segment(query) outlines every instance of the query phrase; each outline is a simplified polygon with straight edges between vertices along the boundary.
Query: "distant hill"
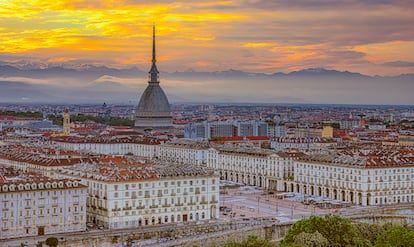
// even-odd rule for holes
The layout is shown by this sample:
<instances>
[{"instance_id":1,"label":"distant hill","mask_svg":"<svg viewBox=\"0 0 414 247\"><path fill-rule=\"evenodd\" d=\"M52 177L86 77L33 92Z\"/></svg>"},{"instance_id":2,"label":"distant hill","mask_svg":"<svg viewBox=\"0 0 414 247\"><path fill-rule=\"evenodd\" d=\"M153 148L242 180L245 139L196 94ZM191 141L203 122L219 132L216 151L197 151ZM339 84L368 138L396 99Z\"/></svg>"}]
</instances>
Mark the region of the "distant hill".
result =
<instances>
[{"instance_id":1,"label":"distant hill","mask_svg":"<svg viewBox=\"0 0 414 247\"><path fill-rule=\"evenodd\" d=\"M31 68L27 69L14 67L9 65L0 65L0 77L11 76L26 76L36 78L44 78L68 76L100 78L100 76L107 75L123 77L136 77L147 76L148 73L136 67L122 69L110 68L103 66L83 65L83 66L67 68L63 67L53 66L45 68ZM346 71L329 70L322 68L310 68L288 73L276 72L272 74L255 73L232 69L223 71L203 72L199 72L191 70L179 72L161 72L161 75L166 78L171 77L177 78L190 77L210 77L218 79L257 77L269 77L292 76L342 76L365 77L372 77L363 74ZM410 77L414 76L413 74L403 74L396 77Z\"/></svg>"},{"instance_id":2,"label":"distant hill","mask_svg":"<svg viewBox=\"0 0 414 247\"><path fill-rule=\"evenodd\" d=\"M160 72L160 81L171 102L221 102L318 103L375 104L414 104L414 99L411 94L414 90L414 74L406 74L395 76L370 76L347 71L330 70L322 68L310 68L288 73L276 72L271 74L255 73L238 70L231 70L207 72L199 72L191 70L179 72ZM40 68L32 64L19 67L2 64L0 68L0 102L63 102L98 103L102 102L137 103L141 94L147 85L148 73L136 67L120 69L83 64L75 66L44 66Z\"/></svg>"}]
</instances>

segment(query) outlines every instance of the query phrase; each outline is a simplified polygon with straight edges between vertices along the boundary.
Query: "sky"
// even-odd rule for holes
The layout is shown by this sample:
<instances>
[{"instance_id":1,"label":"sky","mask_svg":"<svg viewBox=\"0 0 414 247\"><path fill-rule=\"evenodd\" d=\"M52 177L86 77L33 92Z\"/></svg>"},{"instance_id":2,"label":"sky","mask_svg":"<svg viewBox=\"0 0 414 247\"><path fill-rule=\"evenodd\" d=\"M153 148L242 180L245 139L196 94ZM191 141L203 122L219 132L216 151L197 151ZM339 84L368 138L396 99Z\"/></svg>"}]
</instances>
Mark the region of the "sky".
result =
<instances>
[{"instance_id":1,"label":"sky","mask_svg":"<svg viewBox=\"0 0 414 247\"><path fill-rule=\"evenodd\" d=\"M388 76L414 72L414 1L410 0L263 0L236 0L232 1L200 0L177 1L157 0L148 1L132 0L0 0L0 60L1 64L44 66L56 65L75 66L83 64L103 65L116 68L122 68L135 66L148 70L151 57L151 25L156 24L158 65L160 71L221 71L231 69L263 73L288 72L309 68L322 68L356 72L368 75Z\"/></svg>"}]
</instances>

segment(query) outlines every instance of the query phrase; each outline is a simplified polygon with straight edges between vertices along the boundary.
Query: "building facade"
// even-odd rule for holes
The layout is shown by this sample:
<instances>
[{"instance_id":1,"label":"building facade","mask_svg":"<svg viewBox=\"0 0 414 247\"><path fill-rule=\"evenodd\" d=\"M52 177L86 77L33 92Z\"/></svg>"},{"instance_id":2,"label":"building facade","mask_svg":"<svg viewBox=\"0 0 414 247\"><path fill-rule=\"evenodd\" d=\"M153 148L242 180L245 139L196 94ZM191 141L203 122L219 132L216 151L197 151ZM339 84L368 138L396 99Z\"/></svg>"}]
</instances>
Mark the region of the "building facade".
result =
<instances>
[{"instance_id":1,"label":"building facade","mask_svg":"<svg viewBox=\"0 0 414 247\"><path fill-rule=\"evenodd\" d=\"M393 150L381 150L376 153L372 151L345 153L319 153L306 156L294 162L294 178L287 187L287 191L302 193L311 196L325 197L335 200L364 206L371 205L397 204L402 203L414 202L414 160L412 151L407 151L395 149Z\"/></svg>"},{"instance_id":2,"label":"building facade","mask_svg":"<svg viewBox=\"0 0 414 247\"><path fill-rule=\"evenodd\" d=\"M35 236L49 234L75 232L86 230L86 186L80 184L77 180L59 179L51 179L40 175L15 173L12 168L1 167L0 192L0 212L1 224L0 239Z\"/></svg>"},{"instance_id":3,"label":"building facade","mask_svg":"<svg viewBox=\"0 0 414 247\"><path fill-rule=\"evenodd\" d=\"M185 125L184 137L188 139L209 139L217 137L224 137L247 136L268 136L268 125L266 122L258 121L230 121L222 122L218 121L214 122L209 122L205 122L197 123L190 123Z\"/></svg>"},{"instance_id":4,"label":"building facade","mask_svg":"<svg viewBox=\"0 0 414 247\"><path fill-rule=\"evenodd\" d=\"M62 170L59 176L67 178L79 178L84 184L88 185L87 209L88 221L112 229L172 223L189 222L194 221L214 219L219 217L219 177L211 170L205 168L182 164L167 163L161 162L153 163L142 160L137 160L137 157L128 159L124 157L107 157L103 162L92 164L84 164Z\"/></svg>"},{"instance_id":5,"label":"building facade","mask_svg":"<svg viewBox=\"0 0 414 247\"><path fill-rule=\"evenodd\" d=\"M290 153L286 152L275 152L271 150L242 148L212 148L209 150L208 157L207 166L214 169L219 172L221 179L238 183L260 187L264 189L269 189L283 191L284 189L284 180L292 176L294 172L293 165L293 160L298 156L304 155L299 152L294 152Z\"/></svg>"}]
</instances>

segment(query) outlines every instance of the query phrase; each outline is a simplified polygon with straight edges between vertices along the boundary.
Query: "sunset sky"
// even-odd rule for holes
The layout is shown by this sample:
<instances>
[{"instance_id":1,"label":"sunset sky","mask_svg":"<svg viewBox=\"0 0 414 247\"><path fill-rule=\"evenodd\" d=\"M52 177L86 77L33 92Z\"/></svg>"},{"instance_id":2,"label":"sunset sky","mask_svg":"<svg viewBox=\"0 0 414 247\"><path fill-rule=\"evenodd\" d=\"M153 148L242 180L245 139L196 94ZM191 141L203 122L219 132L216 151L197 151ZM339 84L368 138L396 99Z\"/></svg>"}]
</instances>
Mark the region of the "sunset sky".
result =
<instances>
[{"instance_id":1,"label":"sunset sky","mask_svg":"<svg viewBox=\"0 0 414 247\"><path fill-rule=\"evenodd\" d=\"M152 1L129 0L0 0L0 62L11 64L91 64L115 67L136 66L147 70L151 51L151 29L153 22L157 26L159 65L161 71L183 71L191 69L198 71L215 71L233 69L265 73L288 72L305 68L323 67L328 69L345 70L371 75L394 75L414 72L414 1L405 0L346 0L342 1L320 0L283 0L279 1L259 0L217 1L213 0L183 1L156 0Z\"/></svg>"}]
</instances>

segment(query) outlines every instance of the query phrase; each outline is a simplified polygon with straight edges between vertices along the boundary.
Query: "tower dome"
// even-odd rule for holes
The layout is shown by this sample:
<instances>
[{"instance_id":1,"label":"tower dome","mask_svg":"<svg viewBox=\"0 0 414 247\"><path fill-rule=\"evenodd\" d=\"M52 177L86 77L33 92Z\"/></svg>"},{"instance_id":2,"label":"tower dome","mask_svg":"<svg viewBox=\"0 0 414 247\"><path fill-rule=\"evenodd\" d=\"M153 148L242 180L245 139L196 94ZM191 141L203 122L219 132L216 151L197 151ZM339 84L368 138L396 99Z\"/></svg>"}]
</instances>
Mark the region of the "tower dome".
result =
<instances>
[{"instance_id":1,"label":"tower dome","mask_svg":"<svg viewBox=\"0 0 414 247\"><path fill-rule=\"evenodd\" d=\"M147 87L141 96L139 103L136 109L135 120L135 127L144 128L167 128L172 127L172 119L170 105L168 99L166 95L162 89L159 84L159 72L156 65L155 35L155 26L153 26L153 38L152 59L152 63L151 68L149 72L149 79Z\"/></svg>"}]
</instances>

